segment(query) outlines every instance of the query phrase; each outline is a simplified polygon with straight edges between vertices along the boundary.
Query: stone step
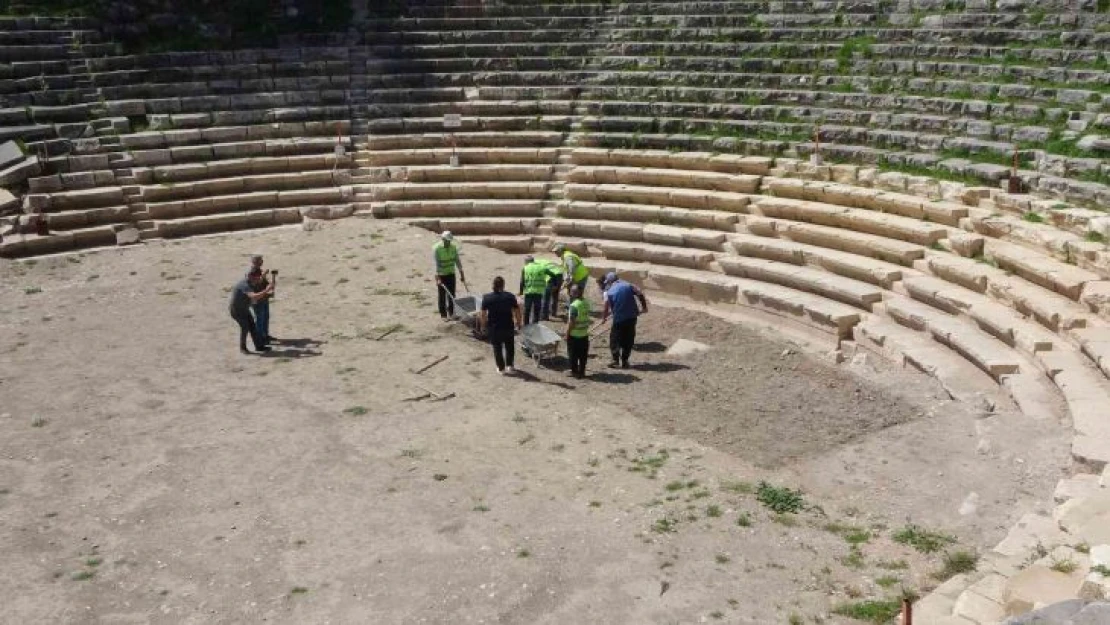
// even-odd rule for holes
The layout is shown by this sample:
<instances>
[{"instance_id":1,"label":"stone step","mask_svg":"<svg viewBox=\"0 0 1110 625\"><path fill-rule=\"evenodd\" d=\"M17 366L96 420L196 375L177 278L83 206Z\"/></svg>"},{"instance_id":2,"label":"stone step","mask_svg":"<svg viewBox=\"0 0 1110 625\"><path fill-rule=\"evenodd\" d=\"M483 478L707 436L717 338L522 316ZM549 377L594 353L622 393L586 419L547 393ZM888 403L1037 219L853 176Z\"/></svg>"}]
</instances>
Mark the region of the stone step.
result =
<instances>
[{"instance_id":1,"label":"stone step","mask_svg":"<svg viewBox=\"0 0 1110 625\"><path fill-rule=\"evenodd\" d=\"M899 323L916 331L927 331L935 340L950 347L997 380L1002 376L1019 372L1021 359L1002 343L983 333L976 327L965 323L938 310L903 297L888 295L883 302L884 312Z\"/></svg>"},{"instance_id":2,"label":"stone step","mask_svg":"<svg viewBox=\"0 0 1110 625\"><path fill-rule=\"evenodd\" d=\"M881 302L884 298L881 288L812 268L757 258L720 256L717 260L726 274L776 284L811 293L848 304L870 312L874 303Z\"/></svg>"}]
</instances>

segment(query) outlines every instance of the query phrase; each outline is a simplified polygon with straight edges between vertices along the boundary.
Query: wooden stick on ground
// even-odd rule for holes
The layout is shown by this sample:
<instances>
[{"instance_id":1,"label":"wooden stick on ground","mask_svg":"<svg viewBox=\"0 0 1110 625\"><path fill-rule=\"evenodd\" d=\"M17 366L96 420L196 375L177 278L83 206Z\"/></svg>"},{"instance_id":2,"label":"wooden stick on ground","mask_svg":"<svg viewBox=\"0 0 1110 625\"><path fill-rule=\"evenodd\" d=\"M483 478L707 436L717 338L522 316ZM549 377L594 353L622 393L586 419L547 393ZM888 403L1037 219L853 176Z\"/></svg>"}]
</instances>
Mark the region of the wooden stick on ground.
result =
<instances>
[{"instance_id":1,"label":"wooden stick on ground","mask_svg":"<svg viewBox=\"0 0 1110 625\"><path fill-rule=\"evenodd\" d=\"M449 358L449 355L444 355L431 363L417 370L411 372L418 375L428 370Z\"/></svg>"}]
</instances>

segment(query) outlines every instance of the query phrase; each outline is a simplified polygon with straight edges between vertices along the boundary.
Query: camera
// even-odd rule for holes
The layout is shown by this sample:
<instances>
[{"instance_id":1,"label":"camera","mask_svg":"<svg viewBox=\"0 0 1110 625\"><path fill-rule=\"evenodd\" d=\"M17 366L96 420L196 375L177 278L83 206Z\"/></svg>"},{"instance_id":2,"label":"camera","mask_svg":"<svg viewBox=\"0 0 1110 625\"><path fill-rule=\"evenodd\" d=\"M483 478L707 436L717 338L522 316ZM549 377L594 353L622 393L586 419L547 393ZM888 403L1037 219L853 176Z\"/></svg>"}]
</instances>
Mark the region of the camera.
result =
<instances>
[{"instance_id":1,"label":"camera","mask_svg":"<svg viewBox=\"0 0 1110 625\"><path fill-rule=\"evenodd\" d=\"M276 269L274 269L270 272L275 276L279 275L278 274L278 270Z\"/></svg>"}]
</instances>

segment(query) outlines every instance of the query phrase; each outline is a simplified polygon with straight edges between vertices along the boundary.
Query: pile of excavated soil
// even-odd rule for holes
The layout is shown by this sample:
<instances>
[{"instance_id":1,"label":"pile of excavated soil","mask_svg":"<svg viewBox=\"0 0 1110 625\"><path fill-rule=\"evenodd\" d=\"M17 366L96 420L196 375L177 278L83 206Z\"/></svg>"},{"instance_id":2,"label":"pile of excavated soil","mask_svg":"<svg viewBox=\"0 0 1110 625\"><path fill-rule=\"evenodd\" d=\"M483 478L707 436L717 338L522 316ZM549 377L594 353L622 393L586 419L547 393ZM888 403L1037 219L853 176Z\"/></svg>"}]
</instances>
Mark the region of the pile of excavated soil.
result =
<instances>
[{"instance_id":1,"label":"pile of excavated soil","mask_svg":"<svg viewBox=\"0 0 1110 625\"><path fill-rule=\"evenodd\" d=\"M604 345L596 344L592 379L578 381L521 360L521 378L498 377L486 347L432 310L431 234L395 223L351 219L311 232L289 229L183 241L22 263L0 261L0 547L5 556L0 582L8 590L3 619L11 622L296 623L561 623L786 622L793 616L841 623L836 606L934 585L942 554L925 555L892 539L908 523L953 536L949 549L976 549L995 542L1016 517L1046 502L1067 457L1067 428L1005 411L987 416L948 399L929 379L881 361L838 366L800 346L704 315L656 306L642 321L632 370L605 370ZM241 356L225 300L255 250L281 272L272 333L284 340L270 356ZM472 288L502 272L513 286L521 261L492 250L470 247L463 252ZM755 493L759 481L804 492L763 491L799 510L777 515ZM663 351L680 337L708 343L710 352L679 358Z\"/></svg>"}]
</instances>

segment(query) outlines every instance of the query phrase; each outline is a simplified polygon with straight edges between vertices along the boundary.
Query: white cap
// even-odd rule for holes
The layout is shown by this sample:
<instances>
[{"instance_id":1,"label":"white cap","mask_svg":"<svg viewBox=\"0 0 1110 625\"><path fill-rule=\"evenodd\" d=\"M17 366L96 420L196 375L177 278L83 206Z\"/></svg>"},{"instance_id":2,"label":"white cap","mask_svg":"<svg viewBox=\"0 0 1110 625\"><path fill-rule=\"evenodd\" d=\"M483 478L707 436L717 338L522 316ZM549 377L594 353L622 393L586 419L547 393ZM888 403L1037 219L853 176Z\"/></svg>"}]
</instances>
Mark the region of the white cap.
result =
<instances>
[{"instance_id":1,"label":"white cap","mask_svg":"<svg viewBox=\"0 0 1110 625\"><path fill-rule=\"evenodd\" d=\"M251 255L250 253L250 258L252 261L258 259L262 259L264 256L260 253L252 253Z\"/></svg>"},{"instance_id":2,"label":"white cap","mask_svg":"<svg viewBox=\"0 0 1110 625\"><path fill-rule=\"evenodd\" d=\"M445 230L441 235L441 239L445 241L449 241L453 240L453 235L450 230Z\"/></svg>"}]
</instances>

